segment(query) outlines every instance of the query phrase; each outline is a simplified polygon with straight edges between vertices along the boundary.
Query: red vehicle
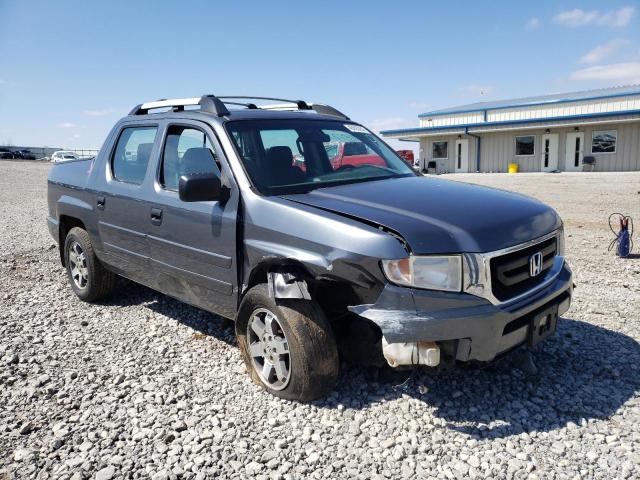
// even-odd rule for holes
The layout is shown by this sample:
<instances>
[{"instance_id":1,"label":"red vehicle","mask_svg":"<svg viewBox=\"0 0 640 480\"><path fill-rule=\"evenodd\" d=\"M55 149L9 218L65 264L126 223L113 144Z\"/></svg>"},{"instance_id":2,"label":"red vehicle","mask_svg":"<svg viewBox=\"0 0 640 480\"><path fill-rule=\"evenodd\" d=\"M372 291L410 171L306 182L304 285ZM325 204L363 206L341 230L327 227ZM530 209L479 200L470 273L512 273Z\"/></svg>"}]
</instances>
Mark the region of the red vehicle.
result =
<instances>
[{"instance_id":1,"label":"red vehicle","mask_svg":"<svg viewBox=\"0 0 640 480\"><path fill-rule=\"evenodd\" d=\"M366 165L371 165L386 166L385 162L382 158L372 151L367 149L367 146L361 142L338 142L336 143L331 143L325 146L326 151L334 170L342 167Z\"/></svg>"},{"instance_id":2,"label":"red vehicle","mask_svg":"<svg viewBox=\"0 0 640 480\"><path fill-rule=\"evenodd\" d=\"M414 165L414 154L413 150L397 150L396 153L411 167L415 166Z\"/></svg>"}]
</instances>

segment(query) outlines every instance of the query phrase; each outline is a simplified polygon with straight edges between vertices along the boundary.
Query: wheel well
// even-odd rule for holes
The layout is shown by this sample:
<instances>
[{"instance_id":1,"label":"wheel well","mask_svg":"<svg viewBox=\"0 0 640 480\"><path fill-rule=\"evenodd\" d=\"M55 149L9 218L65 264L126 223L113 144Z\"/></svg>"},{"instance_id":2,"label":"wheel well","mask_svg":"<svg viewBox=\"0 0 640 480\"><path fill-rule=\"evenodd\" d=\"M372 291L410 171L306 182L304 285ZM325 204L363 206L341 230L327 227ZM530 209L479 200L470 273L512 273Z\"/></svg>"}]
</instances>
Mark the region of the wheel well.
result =
<instances>
[{"instance_id":1,"label":"wheel well","mask_svg":"<svg viewBox=\"0 0 640 480\"><path fill-rule=\"evenodd\" d=\"M312 281L312 277L300 262L293 260L276 259L265 261L254 267L249 276L244 293L257 284L269 282L267 276L270 271L277 269L281 271L287 271L297 275L308 282Z\"/></svg>"},{"instance_id":2,"label":"wheel well","mask_svg":"<svg viewBox=\"0 0 640 480\"><path fill-rule=\"evenodd\" d=\"M379 327L369 320L350 312L347 306L360 304L362 301L352 285L347 282L315 278L300 262L293 260L280 260L266 261L258 265L251 271L244 293L257 284L268 282L268 273L275 270L291 273L306 281L312 301L316 302L324 312L332 327L342 356L355 363L365 365L383 365L385 361L381 353L380 341L382 333Z\"/></svg>"},{"instance_id":3,"label":"wheel well","mask_svg":"<svg viewBox=\"0 0 640 480\"><path fill-rule=\"evenodd\" d=\"M86 230L84 223L78 218L65 215L61 215L59 222L59 242L58 240L60 258L62 265L65 266L64 244L68 233L72 228L77 227L81 228Z\"/></svg>"}]
</instances>

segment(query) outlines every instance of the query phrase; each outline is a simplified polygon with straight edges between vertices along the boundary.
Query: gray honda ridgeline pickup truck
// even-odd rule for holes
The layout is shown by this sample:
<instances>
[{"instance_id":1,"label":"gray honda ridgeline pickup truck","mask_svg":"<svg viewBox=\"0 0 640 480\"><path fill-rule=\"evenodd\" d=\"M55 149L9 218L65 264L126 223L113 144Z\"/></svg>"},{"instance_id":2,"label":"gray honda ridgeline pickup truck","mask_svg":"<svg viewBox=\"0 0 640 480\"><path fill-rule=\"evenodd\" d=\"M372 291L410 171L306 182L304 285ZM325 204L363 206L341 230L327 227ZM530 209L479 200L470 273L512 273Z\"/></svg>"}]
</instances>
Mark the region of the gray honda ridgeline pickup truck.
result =
<instances>
[{"instance_id":1,"label":"gray honda ridgeline pickup truck","mask_svg":"<svg viewBox=\"0 0 640 480\"><path fill-rule=\"evenodd\" d=\"M137 106L114 127L96 158L53 165L48 180L48 227L55 238L74 293L88 303L112 293L118 274L182 301L235 321L237 340L250 377L274 395L303 402L325 395L336 385L340 357L369 364L438 366L441 362L488 361L521 345L533 346L555 332L557 318L569 309L573 288L572 273L564 258L563 222L552 208L523 195L456 182L418 176L378 137L330 106L271 98L207 97L156 101Z\"/></svg>"}]
</instances>

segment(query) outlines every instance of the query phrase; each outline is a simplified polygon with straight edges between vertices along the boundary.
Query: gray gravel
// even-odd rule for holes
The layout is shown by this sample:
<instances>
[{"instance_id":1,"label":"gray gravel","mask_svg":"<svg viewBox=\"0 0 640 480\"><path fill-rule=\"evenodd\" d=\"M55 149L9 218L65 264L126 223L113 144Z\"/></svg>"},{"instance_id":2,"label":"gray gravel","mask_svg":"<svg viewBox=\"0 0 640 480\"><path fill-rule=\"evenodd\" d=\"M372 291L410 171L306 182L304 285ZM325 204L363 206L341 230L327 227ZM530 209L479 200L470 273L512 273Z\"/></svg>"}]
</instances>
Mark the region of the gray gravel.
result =
<instances>
[{"instance_id":1,"label":"gray gravel","mask_svg":"<svg viewBox=\"0 0 640 480\"><path fill-rule=\"evenodd\" d=\"M513 355L483 368L471 367L437 374L419 371L401 388L407 372L374 374L345 364L337 390L328 399L307 405L282 401L260 391L246 376L229 322L123 280L118 295L99 305L83 304L72 295L45 225L47 164L1 161L0 176L0 478L214 478L474 478L638 478L640 474L640 327L640 259L621 260L606 251L610 236L606 226L607 213L619 209L635 216L640 225L640 174L457 175L456 179L508 188L536 196L556 207L566 221L568 257L576 273L577 288L573 307L559 324L557 336L532 351L541 375L527 378L514 366L519 359Z\"/></svg>"}]
</instances>

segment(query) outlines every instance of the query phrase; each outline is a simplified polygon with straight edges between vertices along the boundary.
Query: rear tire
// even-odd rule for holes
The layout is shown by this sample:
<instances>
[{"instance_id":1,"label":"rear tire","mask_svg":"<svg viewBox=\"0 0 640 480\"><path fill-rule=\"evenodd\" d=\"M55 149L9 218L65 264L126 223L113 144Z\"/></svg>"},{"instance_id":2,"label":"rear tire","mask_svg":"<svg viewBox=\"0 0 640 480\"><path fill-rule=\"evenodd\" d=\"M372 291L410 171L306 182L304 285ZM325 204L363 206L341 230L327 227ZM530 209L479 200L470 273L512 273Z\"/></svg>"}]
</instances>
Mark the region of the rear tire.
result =
<instances>
[{"instance_id":1,"label":"rear tire","mask_svg":"<svg viewBox=\"0 0 640 480\"><path fill-rule=\"evenodd\" d=\"M107 296L115 289L116 275L105 268L98 259L96 255L87 232L81 228L75 227L70 230L65 239L64 250L65 263L69 282L75 294L82 300L88 302L93 302Z\"/></svg>"},{"instance_id":2,"label":"rear tire","mask_svg":"<svg viewBox=\"0 0 640 480\"><path fill-rule=\"evenodd\" d=\"M236 333L241 353L251 379L270 393L285 399L305 402L324 396L335 387L339 371L339 360L336 342L333 332L321 309L315 302L307 300L280 300L276 303L275 299L269 297L267 284L260 284L249 290L242 301L238 314L236 325Z\"/></svg>"}]
</instances>

